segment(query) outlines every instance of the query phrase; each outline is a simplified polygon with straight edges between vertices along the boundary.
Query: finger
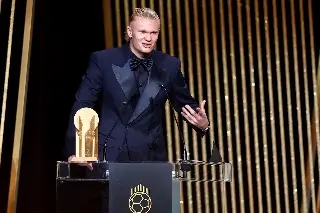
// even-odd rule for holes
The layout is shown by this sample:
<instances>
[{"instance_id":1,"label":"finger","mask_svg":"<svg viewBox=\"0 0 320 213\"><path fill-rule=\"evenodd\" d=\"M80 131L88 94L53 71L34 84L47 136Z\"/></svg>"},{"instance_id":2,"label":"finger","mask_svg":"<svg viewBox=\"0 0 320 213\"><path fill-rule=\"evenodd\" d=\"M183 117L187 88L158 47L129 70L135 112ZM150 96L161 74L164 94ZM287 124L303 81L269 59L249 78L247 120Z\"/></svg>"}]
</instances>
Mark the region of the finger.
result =
<instances>
[{"instance_id":1,"label":"finger","mask_svg":"<svg viewBox=\"0 0 320 213\"><path fill-rule=\"evenodd\" d=\"M195 121L195 120L192 116L188 115L184 112L181 112L182 115L184 115L182 116L186 118L188 122L194 125L196 125L197 121Z\"/></svg>"},{"instance_id":2,"label":"finger","mask_svg":"<svg viewBox=\"0 0 320 213\"><path fill-rule=\"evenodd\" d=\"M87 166L90 170L94 170L93 169L92 163L88 163Z\"/></svg>"},{"instance_id":3,"label":"finger","mask_svg":"<svg viewBox=\"0 0 320 213\"><path fill-rule=\"evenodd\" d=\"M199 116L189 105L186 105L185 107L188 111L190 115L196 117L194 118L199 119L198 115Z\"/></svg>"},{"instance_id":4,"label":"finger","mask_svg":"<svg viewBox=\"0 0 320 213\"><path fill-rule=\"evenodd\" d=\"M93 170L93 168L92 163L82 162L77 164L80 166L87 167L88 169Z\"/></svg>"},{"instance_id":5,"label":"finger","mask_svg":"<svg viewBox=\"0 0 320 213\"><path fill-rule=\"evenodd\" d=\"M68 162L76 163L77 165L82 166L87 166L90 170L94 170L93 169L92 163L89 163L85 161L72 161L72 159L76 156L74 155L73 155L68 158Z\"/></svg>"},{"instance_id":6,"label":"finger","mask_svg":"<svg viewBox=\"0 0 320 213\"><path fill-rule=\"evenodd\" d=\"M203 100L200 105L201 110L205 111L204 110L204 108L206 101L207 100Z\"/></svg>"},{"instance_id":7,"label":"finger","mask_svg":"<svg viewBox=\"0 0 320 213\"><path fill-rule=\"evenodd\" d=\"M189 118L191 117L186 114L187 113L181 112L182 116L186 118L188 122L189 122L193 125L195 125L195 121L194 123L193 119Z\"/></svg>"},{"instance_id":8,"label":"finger","mask_svg":"<svg viewBox=\"0 0 320 213\"><path fill-rule=\"evenodd\" d=\"M186 117L187 115L189 119L196 123L198 122L198 118L197 120L198 117L196 117L189 112L191 111L189 111L185 108L182 109L183 111L186 115ZM197 116L199 115L196 115L197 114L193 111L195 115Z\"/></svg>"},{"instance_id":9,"label":"finger","mask_svg":"<svg viewBox=\"0 0 320 213\"><path fill-rule=\"evenodd\" d=\"M206 117L206 113L205 110L203 110L199 108L197 108L197 114L203 118L204 117Z\"/></svg>"},{"instance_id":10,"label":"finger","mask_svg":"<svg viewBox=\"0 0 320 213\"><path fill-rule=\"evenodd\" d=\"M198 114L202 113L201 112L201 108L197 107L199 108L196 108L197 115Z\"/></svg>"},{"instance_id":11,"label":"finger","mask_svg":"<svg viewBox=\"0 0 320 213\"><path fill-rule=\"evenodd\" d=\"M68 158L68 162L71 162L72 160L75 156L76 155L73 155Z\"/></svg>"},{"instance_id":12,"label":"finger","mask_svg":"<svg viewBox=\"0 0 320 213\"><path fill-rule=\"evenodd\" d=\"M188 121L193 123L197 123L198 121L195 117L191 115L189 111L184 108L182 110L185 116L183 117L187 118Z\"/></svg>"}]
</instances>

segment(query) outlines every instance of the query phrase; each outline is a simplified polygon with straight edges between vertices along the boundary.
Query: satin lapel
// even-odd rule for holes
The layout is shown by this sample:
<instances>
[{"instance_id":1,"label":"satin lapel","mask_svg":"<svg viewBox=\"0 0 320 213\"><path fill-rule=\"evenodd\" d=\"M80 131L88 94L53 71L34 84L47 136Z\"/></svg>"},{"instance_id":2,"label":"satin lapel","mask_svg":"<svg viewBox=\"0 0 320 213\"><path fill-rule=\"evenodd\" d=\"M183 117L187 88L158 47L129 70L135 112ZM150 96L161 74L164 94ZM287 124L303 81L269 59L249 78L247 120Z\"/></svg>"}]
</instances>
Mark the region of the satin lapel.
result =
<instances>
[{"instance_id":1,"label":"satin lapel","mask_svg":"<svg viewBox=\"0 0 320 213\"><path fill-rule=\"evenodd\" d=\"M128 100L130 99L132 94L133 94L136 87L136 84L134 74L131 70L129 65L129 61L122 67L118 66L113 64L112 67L114 74L125 96L126 100ZM125 100L121 100L124 101L126 101Z\"/></svg>"},{"instance_id":2,"label":"satin lapel","mask_svg":"<svg viewBox=\"0 0 320 213\"><path fill-rule=\"evenodd\" d=\"M136 85L134 73L130 70L129 63L126 63L125 65L121 67L113 64L112 67L113 71L118 83L121 88L122 92L118 92L123 95L121 95L116 98L120 101L116 103L114 103L118 105L119 113L119 115L124 123L125 123L129 120L132 115L133 111L131 107L128 107L131 105L125 105L124 103L131 99L131 97L136 90Z\"/></svg>"},{"instance_id":3,"label":"satin lapel","mask_svg":"<svg viewBox=\"0 0 320 213\"><path fill-rule=\"evenodd\" d=\"M150 104L150 100L154 98L158 93L160 89L160 86L161 82L159 77L159 73L157 69L158 69L156 65L154 65L151 71L150 76L150 77L142 95L141 95L136 107L129 121L129 123L133 122L134 120L138 118L139 115L143 113Z\"/></svg>"}]
</instances>

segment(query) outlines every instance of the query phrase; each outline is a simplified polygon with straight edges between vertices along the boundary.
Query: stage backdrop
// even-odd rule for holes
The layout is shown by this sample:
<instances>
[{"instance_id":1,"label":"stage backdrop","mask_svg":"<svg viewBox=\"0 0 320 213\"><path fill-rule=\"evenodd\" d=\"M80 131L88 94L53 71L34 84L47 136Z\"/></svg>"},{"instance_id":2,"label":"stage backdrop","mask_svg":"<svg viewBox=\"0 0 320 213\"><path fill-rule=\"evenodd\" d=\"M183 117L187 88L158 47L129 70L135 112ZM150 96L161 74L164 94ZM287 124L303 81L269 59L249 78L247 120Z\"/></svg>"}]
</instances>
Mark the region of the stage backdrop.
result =
<instances>
[{"instance_id":1,"label":"stage backdrop","mask_svg":"<svg viewBox=\"0 0 320 213\"><path fill-rule=\"evenodd\" d=\"M181 59L183 72L192 94L200 101L207 100L206 109L213 128L208 137L201 139L180 120L191 159L208 160L213 143L217 144L224 160L233 164L233 182L226 185L226 194L223 193L223 184L196 184L196 188L188 185L181 189L184 197L183 212L288 212L316 212L316 208L320 208L319 168L320 158L315 157L320 154L319 121L317 78L317 66L319 46L315 38L316 15L317 11L311 0L290 1L280 0L233 1L229 0L168 0L164 1L148 0L140 1L104 0L106 47L120 47L124 42L124 34L130 15L135 7L151 7L157 11L161 19L161 28L158 49ZM166 128L170 161L182 157L182 144L168 104L166 110ZM206 176L208 171L197 171L197 176Z\"/></svg>"},{"instance_id":2,"label":"stage backdrop","mask_svg":"<svg viewBox=\"0 0 320 213\"><path fill-rule=\"evenodd\" d=\"M1 177L0 206L7 206L10 213L15 212L19 190L18 212L53 212L55 189L55 160L61 160L52 153L60 144L65 132L69 107L85 67L84 59L88 57L90 52L100 49L102 33L98 8L104 10L105 47L117 47L124 43L125 26L134 7L145 6L153 8L159 13L162 24L158 49L180 58L182 62L182 69L192 94L200 101L207 100L206 108L213 128L208 137L201 139L180 120L191 159L207 160L215 142L224 160L233 164L233 182L225 185L200 183L185 185L181 191L183 195L182 212L242 212L291 212L320 212L320 190L319 186L320 164L319 95L320 77L317 77L319 44L319 9L313 0L174 0L151 0L137 1L116 0L90 1L100 5L92 7L87 1L66 1L62 4L56 1L38 2L34 5L34 0L16 1L0 1L0 40L0 77L1 109L0 132ZM182 147L177 128L167 105L165 118L170 161L182 157ZM209 171L197 171L197 176L207 176ZM61 100L66 106L57 105L55 100ZM52 125L56 121L64 124L57 126ZM64 78L59 77L58 72L64 73ZM35 17L35 30L32 22ZM52 126L56 128L52 135Z\"/></svg>"}]
</instances>

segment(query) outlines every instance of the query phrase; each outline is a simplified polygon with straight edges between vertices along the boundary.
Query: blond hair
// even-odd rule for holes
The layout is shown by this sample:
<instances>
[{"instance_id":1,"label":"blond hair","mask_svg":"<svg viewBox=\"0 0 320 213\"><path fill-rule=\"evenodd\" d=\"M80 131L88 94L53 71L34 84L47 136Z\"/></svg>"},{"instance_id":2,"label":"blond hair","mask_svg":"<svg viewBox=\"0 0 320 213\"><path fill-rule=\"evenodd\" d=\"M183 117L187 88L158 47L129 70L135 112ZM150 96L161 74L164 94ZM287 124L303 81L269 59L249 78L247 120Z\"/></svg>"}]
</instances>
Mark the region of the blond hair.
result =
<instances>
[{"instance_id":1,"label":"blond hair","mask_svg":"<svg viewBox=\"0 0 320 213\"><path fill-rule=\"evenodd\" d=\"M158 14L152 9L150 8L135 8L132 15L131 16L129 21L129 25L136 17L140 17L149 19L158 20L159 18ZM128 37L127 29L125 32L125 40L128 42L130 39L129 35Z\"/></svg>"}]
</instances>

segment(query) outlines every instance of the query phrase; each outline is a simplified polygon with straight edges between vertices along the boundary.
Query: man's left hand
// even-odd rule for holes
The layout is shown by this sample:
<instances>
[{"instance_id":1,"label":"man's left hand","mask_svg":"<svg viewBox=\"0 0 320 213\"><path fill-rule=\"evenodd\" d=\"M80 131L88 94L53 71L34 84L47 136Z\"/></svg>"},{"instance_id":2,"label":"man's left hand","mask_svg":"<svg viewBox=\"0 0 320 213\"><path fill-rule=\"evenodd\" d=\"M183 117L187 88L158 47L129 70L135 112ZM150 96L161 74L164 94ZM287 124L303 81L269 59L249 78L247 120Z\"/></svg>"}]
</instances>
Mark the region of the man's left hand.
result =
<instances>
[{"instance_id":1,"label":"man's left hand","mask_svg":"<svg viewBox=\"0 0 320 213\"><path fill-rule=\"evenodd\" d=\"M207 101L203 100L200 105L200 108L197 108L195 112L189 105L185 105L182 109L182 110L181 114L193 125L199 128L200 129L204 129L208 127L209 126L209 122L204 108L206 102Z\"/></svg>"}]
</instances>

